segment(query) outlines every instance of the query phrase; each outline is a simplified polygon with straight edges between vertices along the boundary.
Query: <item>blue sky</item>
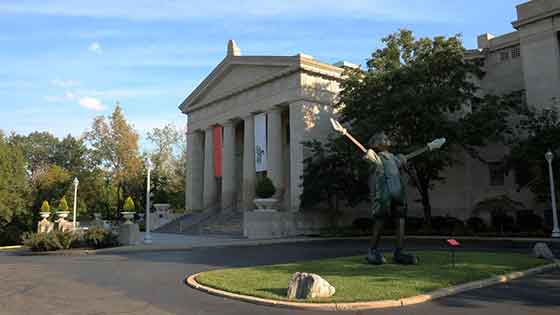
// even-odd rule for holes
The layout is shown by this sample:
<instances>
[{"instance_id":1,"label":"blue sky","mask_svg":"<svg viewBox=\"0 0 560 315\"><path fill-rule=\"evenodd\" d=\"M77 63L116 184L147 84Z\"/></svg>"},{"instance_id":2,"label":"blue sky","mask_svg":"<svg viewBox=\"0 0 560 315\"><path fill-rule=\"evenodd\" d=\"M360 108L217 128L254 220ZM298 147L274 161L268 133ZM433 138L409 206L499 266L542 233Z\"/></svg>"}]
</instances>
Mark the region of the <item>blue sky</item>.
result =
<instances>
[{"instance_id":1,"label":"blue sky","mask_svg":"<svg viewBox=\"0 0 560 315\"><path fill-rule=\"evenodd\" d=\"M95 116L109 114L118 99L129 120L141 134L167 123L184 124L185 118L177 108L180 103L224 57L227 39L235 39L244 55L292 55L303 52L325 62L333 63L342 60L362 64L375 48L379 47L382 37L401 28L411 29L419 36L451 35L462 32L466 48L476 48L476 35L486 32L501 34L513 31L510 22L515 20L515 6L525 0L284 0L280 1L232 0L227 1L145 0L50 1L46 0L0 0L0 130L27 133L35 130L49 131L60 137L68 133L79 135L90 126Z\"/></svg>"}]
</instances>

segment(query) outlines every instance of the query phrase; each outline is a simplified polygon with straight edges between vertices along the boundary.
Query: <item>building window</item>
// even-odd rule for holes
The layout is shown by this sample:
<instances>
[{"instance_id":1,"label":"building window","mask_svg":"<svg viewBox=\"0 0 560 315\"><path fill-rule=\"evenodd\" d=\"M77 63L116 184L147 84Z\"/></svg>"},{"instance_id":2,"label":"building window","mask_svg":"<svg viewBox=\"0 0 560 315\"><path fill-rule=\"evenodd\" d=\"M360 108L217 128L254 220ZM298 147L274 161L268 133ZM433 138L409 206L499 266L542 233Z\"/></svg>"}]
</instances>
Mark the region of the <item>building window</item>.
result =
<instances>
[{"instance_id":1,"label":"building window","mask_svg":"<svg viewBox=\"0 0 560 315\"><path fill-rule=\"evenodd\" d=\"M521 55L520 47L518 46L517 46L511 49L511 55L512 59L519 58Z\"/></svg>"},{"instance_id":2,"label":"building window","mask_svg":"<svg viewBox=\"0 0 560 315\"><path fill-rule=\"evenodd\" d=\"M504 50L499 53L500 57L500 61L503 62L509 60L509 50Z\"/></svg>"},{"instance_id":3,"label":"building window","mask_svg":"<svg viewBox=\"0 0 560 315\"><path fill-rule=\"evenodd\" d=\"M490 186L504 186L505 180L505 170L504 163L502 162L490 162L489 164L488 162L490 181Z\"/></svg>"}]
</instances>

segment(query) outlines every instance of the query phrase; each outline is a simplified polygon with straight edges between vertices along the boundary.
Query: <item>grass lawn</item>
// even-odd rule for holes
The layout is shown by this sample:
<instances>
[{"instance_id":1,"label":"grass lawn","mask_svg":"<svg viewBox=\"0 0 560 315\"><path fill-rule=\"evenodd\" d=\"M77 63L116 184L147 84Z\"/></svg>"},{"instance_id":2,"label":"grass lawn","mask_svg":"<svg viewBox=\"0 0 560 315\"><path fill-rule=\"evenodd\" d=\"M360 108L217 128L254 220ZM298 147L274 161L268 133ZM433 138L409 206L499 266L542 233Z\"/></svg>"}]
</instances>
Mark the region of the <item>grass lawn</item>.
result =
<instances>
[{"instance_id":1,"label":"grass lawn","mask_svg":"<svg viewBox=\"0 0 560 315\"><path fill-rule=\"evenodd\" d=\"M396 265L391 263L380 266L368 265L364 256L347 257L264 266L216 270L203 273L197 277L198 283L231 292L272 299L286 300L287 286L292 274L296 272L309 272L318 274L335 286L336 294L328 299L315 299L310 302L349 302L397 299L430 292L440 288L518 271L546 264L547 262L528 255L510 253L458 252L456 256L456 268L451 267L450 253L441 251L423 251L415 253L420 257L420 264L413 266ZM391 257L386 255L387 261L391 261Z\"/></svg>"}]
</instances>

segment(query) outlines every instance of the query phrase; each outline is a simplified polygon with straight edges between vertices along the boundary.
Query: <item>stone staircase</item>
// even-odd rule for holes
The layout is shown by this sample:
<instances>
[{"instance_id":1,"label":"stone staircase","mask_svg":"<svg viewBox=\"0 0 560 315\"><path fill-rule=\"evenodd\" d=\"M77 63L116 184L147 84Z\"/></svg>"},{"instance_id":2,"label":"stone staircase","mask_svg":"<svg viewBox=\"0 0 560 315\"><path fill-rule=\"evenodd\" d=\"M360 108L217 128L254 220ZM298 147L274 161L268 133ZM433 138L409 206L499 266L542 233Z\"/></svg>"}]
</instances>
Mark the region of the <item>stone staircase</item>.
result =
<instances>
[{"instance_id":1,"label":"stone staircase","mask_svg":"<svg viewBox=\"0 0 560 315\"><path fill-rule=\"evenodd\" d=\"M215 235L237 237L243 237L243 212L235 210L218 210L210 209L199 212L195 212L188 214L157 229L153 232L164 233L169 233L191 235Z\"/></svg>"}]
</instances>

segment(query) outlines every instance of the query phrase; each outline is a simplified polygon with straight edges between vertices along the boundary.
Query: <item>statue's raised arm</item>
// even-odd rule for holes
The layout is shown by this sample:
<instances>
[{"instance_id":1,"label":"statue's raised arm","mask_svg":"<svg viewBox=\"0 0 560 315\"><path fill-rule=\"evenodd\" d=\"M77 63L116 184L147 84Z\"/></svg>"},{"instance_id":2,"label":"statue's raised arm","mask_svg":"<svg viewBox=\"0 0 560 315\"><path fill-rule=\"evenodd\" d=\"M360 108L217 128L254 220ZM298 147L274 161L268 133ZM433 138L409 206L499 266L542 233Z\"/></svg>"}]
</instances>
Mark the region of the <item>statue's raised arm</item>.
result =
<instances>
[{"instance_id":1,"label":"statue's raised arm","mask_svg":"<svg viewBox=\"0 0 560 315\"><path fill-rule=\"evenodd\" d=\"M412 152L406 155L405 156L406 160L409 160L426 152L437 150L441 148L446 142L446 138L438 138L429 143L424 147L418 150Z\"/></svg>"}]
</instances>

